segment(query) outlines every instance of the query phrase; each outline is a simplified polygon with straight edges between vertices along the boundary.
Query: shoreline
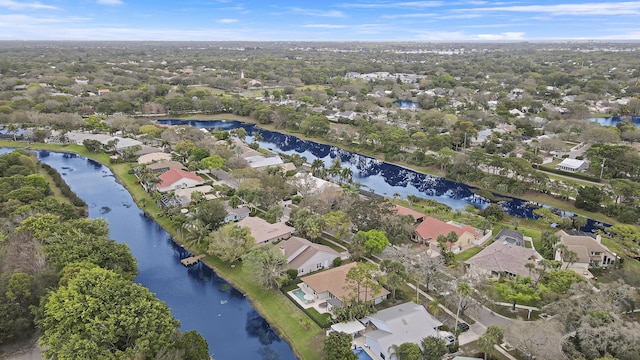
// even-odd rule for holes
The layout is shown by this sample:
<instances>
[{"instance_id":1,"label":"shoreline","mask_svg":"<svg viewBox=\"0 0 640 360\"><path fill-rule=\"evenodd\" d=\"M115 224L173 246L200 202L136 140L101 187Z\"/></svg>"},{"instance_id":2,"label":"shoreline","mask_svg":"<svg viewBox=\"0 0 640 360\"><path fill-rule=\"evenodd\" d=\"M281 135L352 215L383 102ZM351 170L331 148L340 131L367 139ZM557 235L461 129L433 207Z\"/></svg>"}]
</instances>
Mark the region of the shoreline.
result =
<instances>
[{"instance_id":1,"label":"shoreline","mask_svg":"<svg viewBox=\"0 0 640 360\"><path fill-rule=\"evenodd\" d=\"M421 167L401 162L393 162L385 160L384 155L379 153L374 154L351 149L350 147L339 143L329 142L325 140L313 138L300 133L292 132L277 128L271 124L261 124L256 120L248 116L242 116L231 114L218 114L214 115L190 115L183 117L176 117L160 116L156 118L149 118L152 120L171 120L194 121L236 121L253 124L258 128L291 136L329 146L333 146L359 155L368 157L388 163L405 169L415 171L427 175L440 177L452 181L457 182L446 177L446 174L427 167ZM611 218L601 213L593 213L576 208L572 203L556 198L551 195L538 192L533 193L528 191L521 195L503 194L491 189L485 188L474 182L460 182L466 185L481 190L485 190L495 194L499 197L507 197L520 199L524 201L537 203L585 217L593 220L614 225L620 223L615 219ZM589 186L589 184L580 184L580 186ZM574 179L579 183L580 179Z\"/></svg>"},{"instance_id":2,"label":"shoreline","mask_svg":"<svg viewBox=\"0 0 640 360\"><path fill-rule=\"evenodd\" d=\"M249 301L251 305L269 324L276 332L281 339L287 342L296 358L301 359L320 360L322 355L316 352L316 356L311 356L310 351L317 350L308 347L308 351L304 351L302 342L308 342L308 339L292 336L290 332L301 334L307 333L313 335L312 338L323 334L323 330L314 323L312 326L316 328L316 332L306 328L301 331L293 329L289 331L265 305L257 299L259 294L254 294L255 289L234 277L231 270L239 271L241 267L230 268L223 263L216 264L216 259L208 254L202 261L204 265L208 267L237 290L241 292ZM148 209L149 205L141 203L141 199L150 199L150 197L142 198L131 187L127 180L121 175L126 175L113 166L124 165L119 167L124 168L132 163L111 164L100 158L106 154L95 154L83 150L81 145L76 145L79 149L68 149L68 145L28 143L17 141L12 141L6 147L13 148L54 151L64 153L70 153L79 155L95 161L106 167L115 175L116 181L122 185L130 195L138 208L148 217L153 220L168 233L176 244L191 252L190 248L182 242L176 231ZM306 317L286 296L275 290L263 290L267 293L272 293L276 301L278 296L291 305L281 304L294 311L298 311L300 315ZM0 147L5 147L4 142L0 142Z\"/></svg>"}]
</instances>

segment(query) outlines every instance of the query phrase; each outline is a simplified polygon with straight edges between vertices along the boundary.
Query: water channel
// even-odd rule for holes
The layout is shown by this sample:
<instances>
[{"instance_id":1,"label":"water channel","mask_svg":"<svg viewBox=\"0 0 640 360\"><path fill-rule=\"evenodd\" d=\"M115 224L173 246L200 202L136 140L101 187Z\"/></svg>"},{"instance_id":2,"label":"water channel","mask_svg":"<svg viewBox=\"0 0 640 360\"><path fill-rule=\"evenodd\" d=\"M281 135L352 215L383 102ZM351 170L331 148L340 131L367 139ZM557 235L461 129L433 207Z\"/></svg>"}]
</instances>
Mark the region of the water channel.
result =
<instances>
[{"instance_id":1,"label":"water channel","mask_svg":"<svg viewBox=\"0 0 640 360\"><path fill-rule=\"evenodd\" d=\"M474 192L477 188L436 176L425 174L367 156L355 153L333 146L301 139L294 136L258 128L253 124L236 121L200 121L162 120L158 123L173 125L190 125L198 128L230 130L241 127L245 129L249 135L245 141L251 142L254 138L254 132L260 132L262 140L258 141L261 147L290 155L298 154L306 158L308 163L320 158L328 168L336 157L340 158L343 167L349 167L353 173L353 180L361 184L363 189L371 191L383 196L392 197L396 193L405 199L409 194L433 200L447 205L456 210L462 210L469 204L481 210L489 205L488 201ZM535 218L534 209L527 200L499 195L502 200L500 204L509 215L530 219ZM590 231L599 226L590 218L583 230ZM565 215L573 215L565 211Z\"/></svg>"},{"instance_id":2,"label":"water channel","mask_svg":"<svg viewBox=\"0 0 640 360\"><path fill-rule=\"evenodd\" d=\"M169 306L173 314L181 323L182 331L197 330L208 341L210 352L216 359L245 359L292 360L296 358L287 342L281 339L251 305L247 298L206 266L198 264L185 269L179 261L190 254L173 241L169 234L137 207L128 191L117 181L110 169L92 160L73 154L37 151L40 160L56 169L76 194L89 205L89 218L104 218L109 222L110 237L117 241L128 245L137 261L139 272L136 281L147 287ZM0 148L0 154L11 150Z\"/></svg>"}]
</instances>

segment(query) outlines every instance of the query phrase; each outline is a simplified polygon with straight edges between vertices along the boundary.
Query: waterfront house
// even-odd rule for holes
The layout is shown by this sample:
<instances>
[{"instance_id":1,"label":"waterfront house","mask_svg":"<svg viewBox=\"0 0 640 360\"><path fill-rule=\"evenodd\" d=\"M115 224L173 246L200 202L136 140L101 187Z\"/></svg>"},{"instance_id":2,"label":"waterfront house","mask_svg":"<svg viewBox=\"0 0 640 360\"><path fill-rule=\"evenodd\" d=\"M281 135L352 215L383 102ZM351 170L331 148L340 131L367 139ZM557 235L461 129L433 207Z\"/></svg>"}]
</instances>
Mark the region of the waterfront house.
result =
<instances>
[{"instance_id":1,"label":"waterfront house","mask_svg":"<svg viewBox=\"0 0 640 360\"><path fill-rule=\"evenodd\" d=\"M320 300L326 299L329 304L333 307L340 307L343 303L347 299L353 296L353 286L349 286L346 277L349 270L358 264L354 262L303 277L301 278L304 291L314 295L315 299ZM369 289L359 294L360 300L372 301L377 305L386 299L390 291L383 288L378 292L374 293Z\"/></svg>"},{"instance_id":2,"label":"waterfront house","mask_svg":"<svg viewBox=\"0 0 640 360\"><path fill-rule=\"evenodd\" d=\"M166 192L171 191L177 189L194 187L200 185L204 184L204 180L199 176L194 173L178 169L173 168L163 173L158 177L160 181L159 183L155 185L156 190L162 192Z\"/></svg>"},{"instance_id":3,"label":"waterfront house","mask_svg":"<svg viewBox=\"0 0 640 360\"><path fill-rule=\"evenodd\" d=\"M445 246L455 253L459 252L480 244L490 237L490 233L484 236L480 230L476 229L471 226L457 223L452 221L446 222L440 220L432 217L426 217L415 229L412 239L416 242L426 244L430 243L435 245L440 235L446 237L452 232L456 234L457 238L455 242L448 241Z\"/></svg>"},{"instance_id":4,"label":"waterfront house","mask_svg":"<svg viewBox=\"0 0 640 360\"><path fill-rule=\"evenodd\" d=\"M601 235L589 234L581 232L568 232L561 230L555 233L560 239L560 244L563 244L566 250L560 248L556 250L555 259L563 262L563 267L573 270L586 277L593 277L589 271L590 268L606 267L614 264L617 259L617 255L609 250L606 246L601 243ZM577 256L577 260L570 262L566 255L568 251L573 251Z\"/></svg>"},{"instance_id":5,"label":"waterfront house","mask_svg":"<svg viewBox=\"0 0 640 360\"><path fill-rule=\"evenodd\" d=\"M257 217L249 217L242 218L238 223L238 226L243 226L249 228L250 231L255 240L257 245L271 243L288 238L293 234L295 230L294 228L283 223L276 223L272 224L261 218Z\"/></svg>"},{"instance_id":6,"label":"waterfront house","mask_svg":"<svg viewBox=\"0 0 640 360\"><path fill-rule=\"evenodd\" d=\"M304 238L294 236L279 243L278 245L283 254L287 257L288 268L297 270L299 275L311 273L320 270L333 266L333 261L337 258L345 258L348 256L346 253L342 254L328 246L314 243Z\"/></svg>"},{"instance_id":7,"label":"waterfront house","mask_svg":"<svg viewBox=\"0 0 640 360\"><path fill-rule=\"evenodd\" d=\"M493 242L488 246L465 262L465 270L472 276L483 278L500 278L504 277L513 278L517 276L525 277L532 276L532 270L527 267L527 264L531 263L535 265L540 260L542 260L542 256L532 249L521 246L504 239Z\"/></svg>"}]
</instances>

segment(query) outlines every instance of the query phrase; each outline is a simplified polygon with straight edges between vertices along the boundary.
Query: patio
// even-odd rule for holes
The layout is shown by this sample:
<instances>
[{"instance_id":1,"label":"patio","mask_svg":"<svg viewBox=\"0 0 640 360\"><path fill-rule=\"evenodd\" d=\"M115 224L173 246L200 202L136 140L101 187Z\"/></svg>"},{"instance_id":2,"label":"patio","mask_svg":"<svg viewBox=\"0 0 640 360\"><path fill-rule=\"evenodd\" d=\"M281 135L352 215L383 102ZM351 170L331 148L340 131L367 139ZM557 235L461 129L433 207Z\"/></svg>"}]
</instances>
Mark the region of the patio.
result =
<instances>
[{"instance_id":1,"label":"patio","mask_svg":"<svg viewBox=\"0 0 640 360\"><path fill-rule=\"evenodd\" d=\"M289 297L298 303L301 307L305 309L314 308L318 313L322 314L327 313L331 313L332 306L326 301L329 299L317 299L315 295L307 292L301 287L299 285L298 288L288 292Z\"/></svg>"}]
</instances>

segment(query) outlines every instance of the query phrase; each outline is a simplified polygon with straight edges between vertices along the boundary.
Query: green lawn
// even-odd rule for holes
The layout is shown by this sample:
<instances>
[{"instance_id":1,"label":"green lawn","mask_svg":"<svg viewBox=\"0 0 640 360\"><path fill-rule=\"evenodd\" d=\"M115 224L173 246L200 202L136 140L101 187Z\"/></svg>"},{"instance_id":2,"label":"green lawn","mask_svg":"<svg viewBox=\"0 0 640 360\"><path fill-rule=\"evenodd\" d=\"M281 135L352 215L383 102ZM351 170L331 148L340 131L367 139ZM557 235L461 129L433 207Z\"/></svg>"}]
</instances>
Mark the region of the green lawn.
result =
<instances>
[{"instance_id":1,"label":"green lawn","mask_svg":"<svg viewBox=\"0 0 640 360\"><path fill-rule=\"evenodd\" d=\"M455 255L455 257L458 262L463 262L469 259L478 253L482 250L482 248L478 246L476 246Z\"/></svg>"},{"instance_id":2,"label":"green lawn","mask_svg":"<svg viewBox=\"0 0 640 360\"><path fill-rule=\"evenodd\" d=\"M247 296L256 309L278 332L281 336L287 340L298 357L307 360L322 360L322 343L325 337L322 329L313 322L284 295L277 290L266 290L253 282L251 274L244 272L241 265L232 267L209 255L204 260L208 265L213 267L218 274ZM169 219L161 215L161 211L140 185L135 184L135 175L128 173L133 163L109 164L109 156L105 154L97 154L88 152L84 146L72 145L30 144L10 141L0 141L0 147L24 147L29 146L33 148L77 153L88 157L110 167L116 176L126 187L140 208L150 215L166 230L176 239L180 241L176 229Z\"/></svg>"}]
</instances>

